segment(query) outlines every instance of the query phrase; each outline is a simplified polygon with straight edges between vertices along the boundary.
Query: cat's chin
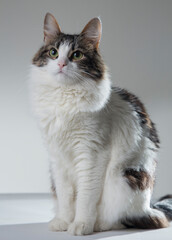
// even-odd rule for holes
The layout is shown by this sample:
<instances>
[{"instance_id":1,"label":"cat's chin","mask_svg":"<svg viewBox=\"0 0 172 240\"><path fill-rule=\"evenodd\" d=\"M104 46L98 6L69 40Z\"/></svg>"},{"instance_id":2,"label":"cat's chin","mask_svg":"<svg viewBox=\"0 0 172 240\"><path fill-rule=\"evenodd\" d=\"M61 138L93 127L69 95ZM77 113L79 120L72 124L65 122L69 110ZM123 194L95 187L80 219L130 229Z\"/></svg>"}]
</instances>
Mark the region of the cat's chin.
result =
<instances>
[{"instance_id":1,"label":"cat's chin","mask_svg":"<svg viewBox=\"0 0 172 240\"><path fill-rule=\"evenodd\" d=\"M57 80L65 80L69 78L67 74L63 72L58 72L55 77L56 77Z\"/></svg>"},{"instance_id":2,"label":"cat's chin","mask_svg":"<svg viewBox=\"0 0 172 240\"><path fill-rule=\"evenodd\" d=\"M62 72L60 72L55 75L55 80L58 84L63 85L67 85L65 86L69 85L73 85L79 82L74 78L73 77L68 75L69 74Z\"/></svg>"}]
</instances>

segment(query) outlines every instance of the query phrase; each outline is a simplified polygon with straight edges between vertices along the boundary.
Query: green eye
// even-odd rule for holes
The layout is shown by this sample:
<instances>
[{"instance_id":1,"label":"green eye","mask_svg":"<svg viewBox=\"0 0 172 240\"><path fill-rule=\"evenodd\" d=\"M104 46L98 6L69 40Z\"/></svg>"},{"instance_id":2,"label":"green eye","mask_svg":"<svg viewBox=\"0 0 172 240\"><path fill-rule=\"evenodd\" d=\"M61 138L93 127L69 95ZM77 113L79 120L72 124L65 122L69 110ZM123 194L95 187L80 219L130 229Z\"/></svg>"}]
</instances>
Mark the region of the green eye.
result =
<instances>
[{"instance_id":1,"label":"green eye","mask_svg":"<svg viewBox=\"0 0 172 240\"><path fill-rule=\"evenodd\" d=\"M79 51L75 51L77 52L74 52L72 57L74 61L75 60L76 61L82 59L83 57L83 53Z\"/></svg>"},{"instance_id":2,"label":"green eye","mask_svg":"<svg viewBox=\"0 0 172 240\"><path fill-rule=\"evenodd\" d=\"M54 59L58 57L58 53L57 49L53 48L51 50L50 48L49 55Z\"/></svg>"}]
</instances>

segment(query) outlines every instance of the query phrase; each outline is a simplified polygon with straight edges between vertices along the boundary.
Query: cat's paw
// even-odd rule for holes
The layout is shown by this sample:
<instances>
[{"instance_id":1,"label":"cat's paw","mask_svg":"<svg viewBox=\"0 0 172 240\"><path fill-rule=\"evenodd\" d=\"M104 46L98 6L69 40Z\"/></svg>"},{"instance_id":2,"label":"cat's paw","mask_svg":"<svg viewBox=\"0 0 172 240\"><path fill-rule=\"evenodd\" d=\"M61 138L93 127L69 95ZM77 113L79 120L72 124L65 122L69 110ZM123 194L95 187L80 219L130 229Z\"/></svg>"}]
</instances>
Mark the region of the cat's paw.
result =
<instances>
[{"instance_id":1,"label":"cat's paw","mask_svg":"<svg viewBox=\"0 0 172 240\"><path fill-rule=\"evenodd\" d=\"M94 230L95 232L99 232L111 230L111 226L106 222L103 221L99 222L101 221L97 222L96 222L94 226Z\"/></svg>"},{"instance_id":2,"label":"cat's paw","mask_svg":"<svg viewBox=\"0 0 172 240\"><path fill-rule=\"evenodd\" d=\"M64 221L60 219L56 218L53 218L49 223L49 230L52 231L66 231L68 228L68 224Z\"/></svg>"},{"instance_id":3,"label":"cat's paw","mask_svg":"<svg viewBox=\"0 0 172 240\"><path fill-rule=\"evenodd\" d=\"M96 232L108 231L113 230L119 230L127 228L123 225L124 224L118 223L119 222L113 224L109 224L108 222L103 221L99 221L95 223L94 230Z\"/></svg>"},{"instance_id":4,"label":"cat's paw","mask_svg":"<svg viewBox=\"0 0 172 240\"><path fill-rule=\"evenodd\" d=\"M74 222L70 224L68 229L68 233L72 235L85 235L92 234L93 232L93 225L89 223L83 222Z\"/></svg>"}]
</instances>

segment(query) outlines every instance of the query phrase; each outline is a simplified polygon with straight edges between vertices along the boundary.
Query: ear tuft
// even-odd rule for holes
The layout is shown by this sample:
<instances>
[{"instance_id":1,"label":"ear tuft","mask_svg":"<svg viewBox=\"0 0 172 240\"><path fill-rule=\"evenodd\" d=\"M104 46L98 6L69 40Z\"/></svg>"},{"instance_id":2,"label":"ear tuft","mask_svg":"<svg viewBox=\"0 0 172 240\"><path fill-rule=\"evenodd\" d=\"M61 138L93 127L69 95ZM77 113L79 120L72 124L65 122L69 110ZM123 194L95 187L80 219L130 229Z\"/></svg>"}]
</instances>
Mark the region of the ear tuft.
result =
<instances>
[{"instance_id":1,"label":"ear tuft","mask_svg":"<svg viewBox=\"0 0 172 240\"><path fill-rule=\"evenodd\" d=\"M59 26L55 18L52 14L48 13L47 13L44 20L44 42L47 44L57 36L61 31Z\"/></svg>"},{"instance_id":2,"label":"ear tuft","mask_svg":"<svg viewBox=\"0 0 172 240\"><path fill-rule=\"evenodd\" d=\"M101 21L99 17L95 17L97 18L94 18L87 23L87 25L86 25L81 33L82 34L87 38L91 40L97 49L99 47L100 39L101 39L102 29L102 25Z\"/></svg>"}]
</instances>

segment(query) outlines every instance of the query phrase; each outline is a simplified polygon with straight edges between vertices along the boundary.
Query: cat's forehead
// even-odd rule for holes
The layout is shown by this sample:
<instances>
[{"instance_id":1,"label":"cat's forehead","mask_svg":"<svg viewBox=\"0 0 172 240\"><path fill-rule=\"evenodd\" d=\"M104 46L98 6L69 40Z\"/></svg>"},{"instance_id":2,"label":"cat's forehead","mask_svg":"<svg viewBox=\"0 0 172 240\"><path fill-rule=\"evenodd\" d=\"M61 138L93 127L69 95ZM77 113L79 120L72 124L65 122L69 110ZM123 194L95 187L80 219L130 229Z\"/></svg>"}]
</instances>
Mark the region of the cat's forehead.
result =
<instances>
[{"instance_id":1,"label":"cat's forehead","mask_svg":"<svg viewBox=\"0 0 172 240\"><path fill-rule=\"evenodd\" d=\"M65 41L66 42L61 43L58 48L59 57L66 57L72 52L71 45L71 44Z\"/></svg>"},{"instance_id":2,"label":"cat's forehead","mask_svg":"<svg viewBox=\"0 0 172 240\"><path fill-rule=\"evenodd\" d=\"M67 46L73 49L77 46L78 46L79 40L78 42L79 38L79 35L73 35L61 33L62 34L59 34L55 40L54 44L58 49L61 46Z\"/></svg>"},{"instance_id":3,"label":"cat's forehead","mask_svg":"<svg viewBox=\"0 0 172 240\"><path fill-rule=\"evenodd\" d=\"M94 47L91 41L83 37L84 36L80 34L76 34L70 35L72 34L59 33L52 43L49 44L52 45L52 44L58 49L61 47L59 46L65 45L69 47L71 51L76 50L74 49L79 49L83 51L83 53L90 52L91 55L93 53Z\"/></svg>"}]
</instances>

